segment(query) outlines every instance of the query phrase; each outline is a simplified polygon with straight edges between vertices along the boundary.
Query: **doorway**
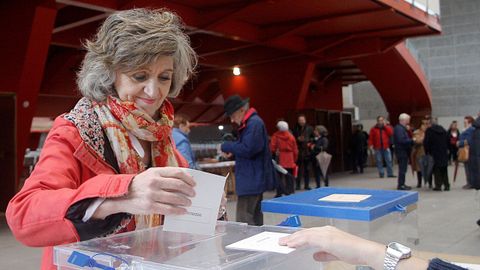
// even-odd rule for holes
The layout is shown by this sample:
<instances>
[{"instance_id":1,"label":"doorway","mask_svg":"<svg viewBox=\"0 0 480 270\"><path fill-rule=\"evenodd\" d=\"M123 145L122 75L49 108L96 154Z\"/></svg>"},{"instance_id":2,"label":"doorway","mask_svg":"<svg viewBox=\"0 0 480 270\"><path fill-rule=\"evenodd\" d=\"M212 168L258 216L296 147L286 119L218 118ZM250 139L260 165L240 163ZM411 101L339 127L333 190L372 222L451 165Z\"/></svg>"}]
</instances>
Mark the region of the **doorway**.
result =
<instances>
[{"instance_id":1,"label":"doorway","mask_svg":"<svg viewBox=\"0 0 480 270\"><path fill-rule=\"evenodd\" d=\"M14 195L16 191L15 185L17 168L16 170L16 115L16 99L15 94L0 94L0 123L2 124L2 128L0 128L0 192L0 212L5 212L8 202Z\"/></svg>"}]
</instances>

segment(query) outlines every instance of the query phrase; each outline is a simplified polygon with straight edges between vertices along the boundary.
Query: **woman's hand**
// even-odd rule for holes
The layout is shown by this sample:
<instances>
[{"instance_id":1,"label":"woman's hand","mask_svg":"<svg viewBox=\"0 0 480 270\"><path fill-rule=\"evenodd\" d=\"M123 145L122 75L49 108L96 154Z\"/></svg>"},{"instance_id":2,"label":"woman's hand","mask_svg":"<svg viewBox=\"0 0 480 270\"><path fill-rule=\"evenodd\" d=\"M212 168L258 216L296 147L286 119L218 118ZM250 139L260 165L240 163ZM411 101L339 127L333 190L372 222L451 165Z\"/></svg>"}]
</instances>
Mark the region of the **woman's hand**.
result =
<instances>
[{"instance_id":1,"label":"woman's hand","mask_svg":"<svg viewBox=\"0 0 480 270\"><path fill-rule=\"evenodd\" d=\"M232 153L226 153L222 152L222 156L226 159L230 159L234 156L233 155Z\"/></svg>"},{"instance_id":2,"label":"woman's hand","mask_svg":"<svg viewBox=\"0 0 480 270\"><path fill-rule=\"evenodd\" d=\"M185 207L191 206L191 201L188 197L194 197L195 193L194 189L195 183L194 179L180 168L172 167L165 167L157 168L151 168L135 176L130 185L128 194L124 197L118 198L111 198L104 201L93 215L93 217L102 219L111 214L120 212L124 212L132 214L160 214L164 215L179 214L184 214L186 211Z\"/></svg>"},{"instance_id":3,"label":"woman's hand","mask_svg":"<svg viewBox=\"0 0 480 270\"><path fill-rule=\"evenodd\" d=\"M315 260L324 262L329 261L339 260L356 265L368 265L382 270L386 247L383 245L369 241L347 233L340 230L334 227L329 226L321 227L302 230L284 238L282 238L278 244L294 248L307 247L314 247L319 249L314 255Z\"/></svg>"}]
</instances>

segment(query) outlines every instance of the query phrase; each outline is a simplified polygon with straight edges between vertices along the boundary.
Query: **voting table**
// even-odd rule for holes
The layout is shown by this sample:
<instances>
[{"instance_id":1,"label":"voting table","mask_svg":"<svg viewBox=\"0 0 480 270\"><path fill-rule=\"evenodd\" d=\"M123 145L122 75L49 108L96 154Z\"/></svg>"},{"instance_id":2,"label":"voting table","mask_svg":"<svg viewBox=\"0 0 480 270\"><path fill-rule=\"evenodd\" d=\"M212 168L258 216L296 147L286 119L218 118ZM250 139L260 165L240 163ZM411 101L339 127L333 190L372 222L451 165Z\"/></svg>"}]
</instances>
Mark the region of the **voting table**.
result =
<instances>
[{"instance_id":1,"label":"voting table","mask_svg":"<svg viewBox=\"0 0 480 270\"><path fill-rule=\"evenodd\" d=\"M298 229L294 228L271 226L250 226L244 223L228 222L218 222L214 236L207 236L163 231L161 227L147 229L81 242L54 247L54 263L58 269L121 269L125 270L176 269L287 269L322 269L322 265L313 260L314 249L299 249L287 254L276 253L261 251L250 251L231 249L226 247L231 244L263 232L293 233ZM78 265L84 263L83 257L94 259L99 268L82 267Z\"/></svg>"},{"instance_id":2,"label":"voting table","mask_svg":"<svg viewBox=\"0 0 480 270\"><path fill-rule=\"evenodd\" d=\"M318 189L263 201L262 206L265 221L269 221L272 225L279 224L290 216L296 215L300 216L301 226L305 228L330 225L359 236L384 243L395 241L410 245L419 243L418 218L416 211L418 198L418 193L409 191L381 190L346 188L323 187ZM360 201L350 201L350 197L365 197ZM329 201L329 196L337 198Z\"/></svg>"}]
</instances>

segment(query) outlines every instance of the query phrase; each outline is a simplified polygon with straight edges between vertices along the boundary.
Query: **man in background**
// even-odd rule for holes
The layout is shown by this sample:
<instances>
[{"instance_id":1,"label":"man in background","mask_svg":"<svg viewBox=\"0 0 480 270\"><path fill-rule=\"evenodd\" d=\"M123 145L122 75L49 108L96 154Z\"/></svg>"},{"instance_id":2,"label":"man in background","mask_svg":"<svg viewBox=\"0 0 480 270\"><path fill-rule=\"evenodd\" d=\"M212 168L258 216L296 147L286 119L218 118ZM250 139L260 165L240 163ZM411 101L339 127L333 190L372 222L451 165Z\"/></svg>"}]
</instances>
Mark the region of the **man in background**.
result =
<instances>
[{"instance_id":1,"label":"man in background","mask_svg":"<svg viewBox=\"0 0 480 270\"><path fill-rule=\"evenodd\" d=\"M297 163L299 171L296 181L296 189L299 190L301 185L301 178L303 175L304 181L304 186L305 190L310 190L309 184L310 178L309 165L311 162L309 146L308 144L312 141L313 137L313 128L309 125L307 123L305 115L298 115L297 124L294 128L293 133L296 140L299 153Z\"/></svg>"},{"instance_id":2,"label":"man in background","mask_svg":"<svg viewBox=\"0 0 480 270\"><path fill-rule=\"evenodd\" d=\"M360 124L353 126L353 132L351 142L351 149L353 165L353 169L352 174L363 173L364 171L366 152L368 148L368 135L363 130L363 126Z\"/></svg>"},{"instance_id":3,"label":"man in background","mask_svg":"<svg viewBox=\"0 0 480 270\"><path fill-rule=\"evenodd\" d=\"M406 174L408 166L408 163L414 141L410 137L408 133L407 127L410 122L410 115L403 113L399 117L399 124L396 125L394 129L394 134L395 150L397 157L399 168L397 188L399 190L411 190L411 187L406 185L405 182Z\"/></svg>"},{"instance_id":4,"label":"man in background","mask_svg":"<svg viewBox=\"0 0 480 270\"><path fill-rule=\"evenodd\" d=\"M269 147L267 132L263 121L259 116L254 108L250 108L248 98L244 99L237 95L228 98L225 102L224 107L226 115L231 118L231 122L239 125L238 132L238 140L231 142L224 142L221 146L222 151L227 158L234 156L235 160L236 193L238 196L236 216L238 221L258 226L263 225L263 215L261 211L261 202L263 198L263 192L274 189L276 186L275 174L272 161L271 153Z\"/></svg>"},{"instance_id":5,"label":"man in background","mask_svg":"<svg viewBox=\"0 0 480 270\"><path fill-rule=\"evenodd\" d=\"M437 191L441 191L442 185L445 191L449 191L450 187L447 168L448 166L448 135L446 129L436 123L436 120L430 119L431 125L426 131L425 135L424 144L425 151L427 155L432 155L434 162L433 170L434 182L435 186L433 190Z\"/></svg>"},{"instance_id":6,"label":"man in background","mask_svg":"<svg viewBox=\"0 0 480 270\"><path fill-rule=\"evenodd\" d=\"M392 166L393 166L392 157L390 149L390 137L394 134L391 126L385 124L385 118L382 116L377 116L377 124L371 128L369 136L369 146L374 152L376 160L376 163L380 179L384 177L384 170L383 161L385 161L387 168L387 174L389 178L394 178Z\"/></svg>"}]
</instances>

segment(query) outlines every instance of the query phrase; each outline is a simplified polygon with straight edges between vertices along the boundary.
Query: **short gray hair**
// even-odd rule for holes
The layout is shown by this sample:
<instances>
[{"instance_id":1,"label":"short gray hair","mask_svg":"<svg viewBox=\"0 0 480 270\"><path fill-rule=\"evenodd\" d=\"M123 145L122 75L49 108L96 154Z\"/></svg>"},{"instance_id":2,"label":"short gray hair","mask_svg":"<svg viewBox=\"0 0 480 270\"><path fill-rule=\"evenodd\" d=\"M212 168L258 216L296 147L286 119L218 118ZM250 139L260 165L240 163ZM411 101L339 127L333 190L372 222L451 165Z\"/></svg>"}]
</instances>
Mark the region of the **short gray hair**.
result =
<instances>
[{"instance_id":1,"label":"short gray hair","mask_svg":"<svg viewBox=\"0 0 480 270\"><path fill-rule=\"evenodd\" d=\"M403 113L399 115L399 121L403 120L407 120L411 118L410 115L406 114L407 113Z\"/></svg>"},{"instance_id":2,"label":"short gray hair","mask_svg":"<svg viewBox=\"0 0 480 270\"><path fill-rule=\"evenodd\" d=\"M277 128L281 131L287 131L289 130L289 126L287 122L285 121L278 121L277 126Z\"/></svg>"},{"instance_id":3,"label":"short gray hair","mask_svg":"<svg viewBox=\"0 0 480 270\"><path fill-rule=\"evenodd\" d=\"M316 129L318 133L319 131L319 135L320 134L324 136L327 136L328 135L328 131L326 127L322 125L318 125L315 127L315 131Z\"/></svg>"},{"instance_id":4,"label":"short gray hair","mask_svg":"<svg viewBox=\"0 0 480 270\"><path fill-rule=\"evenodd\" d=\"M85 43L87 52L77 76L78 87L83 96L98 101L104 101L108 95L117 95L114 88L115 76L115 71L130 72L155 62L160 56L173 56L174 68L171 87L168 96L173 98L178 95L184 84L193 73L197 63L197 56L190 44L189 37L183 32L184 26L182 21L176 14L164 9L151 10L147 9L132 9L113 13L107 18L98 31L95 38Z\"/></svg>"}]
</instances>

